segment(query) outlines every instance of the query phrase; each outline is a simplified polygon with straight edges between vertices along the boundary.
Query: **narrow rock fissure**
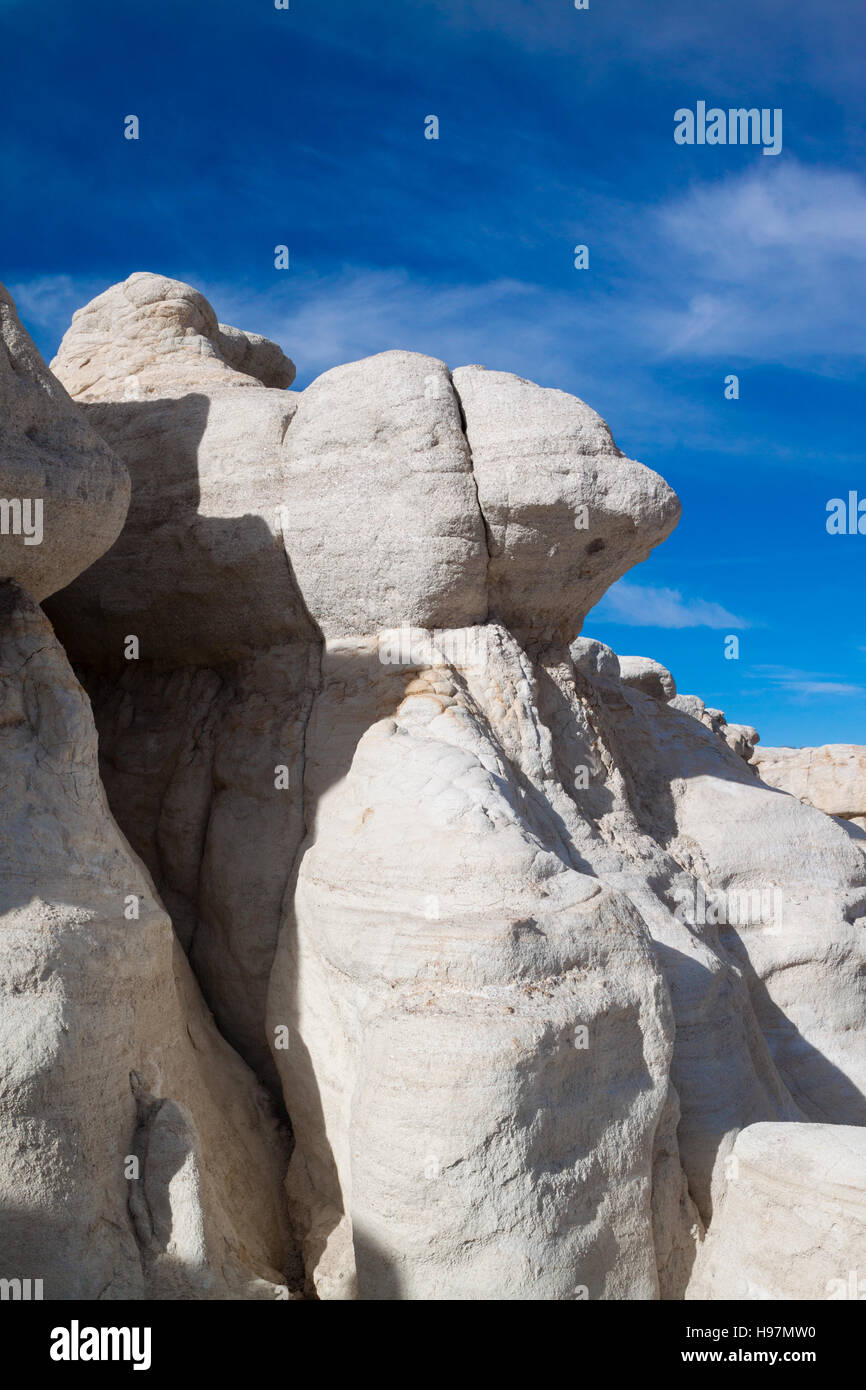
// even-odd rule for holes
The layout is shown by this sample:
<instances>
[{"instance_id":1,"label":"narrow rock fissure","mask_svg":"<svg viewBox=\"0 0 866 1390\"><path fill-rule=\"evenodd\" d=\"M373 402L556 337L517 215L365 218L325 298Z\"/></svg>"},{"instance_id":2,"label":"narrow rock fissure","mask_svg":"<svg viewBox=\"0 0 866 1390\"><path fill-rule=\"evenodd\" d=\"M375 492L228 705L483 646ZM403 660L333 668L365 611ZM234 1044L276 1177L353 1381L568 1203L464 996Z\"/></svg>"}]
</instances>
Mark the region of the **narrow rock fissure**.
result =
<instances>
[{"instance_id":1,"label":"narrow rock fissure","mask_svg":"<svg viewBox=\"0 0 866 1390\"><path fill-rule=\"evenodd\" d=\"M460 394L453 380L453 375L449 372L449 380L458 410L462 431L466 444L468 454L476 504L484 531L487 560L485 580L485 592L487 607L485 622L491 622L490 586L490 574L492 558L492 534L481 503L479 487L474 465L472 446L468 433L466 416Z\"/></svg>"}]
</instances>

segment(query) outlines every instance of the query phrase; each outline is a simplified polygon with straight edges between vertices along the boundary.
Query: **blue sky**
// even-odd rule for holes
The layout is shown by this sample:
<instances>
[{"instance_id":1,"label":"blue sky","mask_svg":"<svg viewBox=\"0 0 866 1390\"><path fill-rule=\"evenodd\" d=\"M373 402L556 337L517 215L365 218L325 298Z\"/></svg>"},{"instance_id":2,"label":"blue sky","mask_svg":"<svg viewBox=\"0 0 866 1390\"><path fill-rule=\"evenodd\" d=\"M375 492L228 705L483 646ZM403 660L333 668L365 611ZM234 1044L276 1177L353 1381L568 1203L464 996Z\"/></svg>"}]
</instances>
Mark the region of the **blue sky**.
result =
<instances>
[{"instance_id":1,"label":"blue sky","mask_svg":"<svg viewBox=\"0 0 866 1390\"><path fill-rule=\"evenodd\" d=\"M652 655L671 667L679 686L759 729L764 743L866 742L866 626L861 619L866 536L828 536L827 499L866 489L864 378L866 374L866 14L859 0L830 0L818 9L774 0L668 0L663 5L595 0L582 12L566 0L296 0L279 12L271 0L1 1L0 273L44 355L51 357L74 309L133 270L152 270L191 282L207 294L222 320L275 337L298 364L300 387L331 365L395 346L511 371L582 396L607 419L622 450L658 470L679 491L685 514L675 535L605 598L584 629L622 651ZM783 152L772 158L752 146L676 146L673 112L697 103L783 109ZM273 247L288 244L292 269L275 271ZM123 139L123 118L138 114L141 140ZM590 246L589 270L573 269L575 244ZM739 375L740 400L724 400L726 374ZM439 116L440 140L423 139L427 115ZM728 633L740 636L739 660L723 657Z\"/></svg>"}]
</instances>

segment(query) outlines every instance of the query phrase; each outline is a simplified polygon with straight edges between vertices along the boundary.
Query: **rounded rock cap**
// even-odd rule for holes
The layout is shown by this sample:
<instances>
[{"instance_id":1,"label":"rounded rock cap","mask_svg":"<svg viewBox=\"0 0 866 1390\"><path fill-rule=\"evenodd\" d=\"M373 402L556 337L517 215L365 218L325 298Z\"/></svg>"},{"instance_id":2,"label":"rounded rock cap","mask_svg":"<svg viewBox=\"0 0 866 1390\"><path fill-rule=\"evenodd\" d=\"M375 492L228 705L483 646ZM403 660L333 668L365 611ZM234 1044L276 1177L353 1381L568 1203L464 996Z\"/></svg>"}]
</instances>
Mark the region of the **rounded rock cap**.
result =
<instances>
[{"instance_id":1,"label":"rounded rock cap","mask_svg":"<svg viewBox=\"0 0 866 1390\"><path fill-rule=\"evenodd\" d=\"M677 696L676 686L673 676L662 664L651 658L631 655L619 657L621 683L631 688L638 690L654 699L667 702Z\"/></svg>"},{"instance_id":2,"label":"rounded rock cap","mask_svg":"<svg viewBox=\"0 0 866 1390\"><path fill-rule=\"evenodd\" d=\"M61 384L53 377L19 319L13 300L0 284L0 580L13 580L38 601L67 585L111 547L120 532L129 506L130 480L124 464L86 422Z\"/></svg>"},{"instance_id":3,"label":"rounded rock cap","mask_svg":"<svg viewBox=\"0 0 866 1390\"><path fill-rule=\"evenodd\" d=\"M171 396L204 387L231 386L264 386L281 389L291 386L296 368L277 345L264 337L219 323L207 298L188 284L149 272L136 272L77 311L50 366L74 398L84 401L128 400L149 396Z\"/></svg>"}]
</instances>

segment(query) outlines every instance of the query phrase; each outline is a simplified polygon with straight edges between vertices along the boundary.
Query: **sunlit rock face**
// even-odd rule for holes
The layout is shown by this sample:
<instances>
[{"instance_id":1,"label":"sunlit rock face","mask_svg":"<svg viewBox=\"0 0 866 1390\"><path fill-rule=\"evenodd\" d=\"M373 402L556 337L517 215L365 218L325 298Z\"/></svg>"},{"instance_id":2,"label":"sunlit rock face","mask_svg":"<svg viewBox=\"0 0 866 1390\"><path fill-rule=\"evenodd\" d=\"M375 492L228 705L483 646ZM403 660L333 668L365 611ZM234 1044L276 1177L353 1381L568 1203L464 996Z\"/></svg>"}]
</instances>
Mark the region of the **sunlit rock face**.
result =
<instances>
[{"instance_id":1,"label":"sunlit rock face","mask_svg":"<svg viewBox=\"0 0 866 1390\"><path fill-rule=\"evenodd\" d=\"M584 616L610 585L672 532L680 503L661 477L619 453L606 423L580 399L504 374L396 350L330 370L301 392L288 391L295 370L274 343L222 324L197 290L153 274L135 274L78 312L53 364L78 429L132 478L127 520L113 546L81 557L46 608L82 686L29 595L8 587L8 731L19 786L5 830L6 926L58 962L28 1037L8 1034L21 1088L0 1101L12 1123L7 1202L46 1260L64 1181L61 1167L41 1169L21 1146L25 1115L47 1125L59 1150L81 1123L89 1145L75 1231L104 1210L123 1229L91 1243L92 1280L117 1269L112 1297L254 1297L304 1293L326 1299L648 1299L742 1297L742 1280L765 1287L769 1255L754 1234L773 1202L786 1296L812 1297L826 1270L807 1253L814 1223L778 1144L797 1139L822 1213L842 1198L829 1171L866 1118L864 947L866 868L862 833L768 784L751 760L758 734L677 690L673 675L649 656L624 656L579 635ZM151 1153L143 1189L117 1177L117 1153ZM61 1038L51 1010L67 996L80 1026ZM96 1082L78 1061L85 1049L105 1054ZM28 835L37 847L15 870L14 845ZM81 930L101 943L84 961L75 945ZM136 925L122 917L130 895L142 903ZM63 1288L75 1290L74 1257L67 1252Z\"/></svg>"},{"instance_id":2,"label":"sunlit rock face","mask_svg":"<svg viewBox=\"0 0 866 1390\"><path fill-rule=\"evenodd\" d=\"M762 779L767 783L830 815L844 819L860 829L866 829L866 747L847 744L832 744L814 748L759 747L754 750L753 761Z\"/></svg>"},{"instance_id":3,"label":"sunlit rock face","mask_svg":"<svg viewBox=\"0 0 866 1390\"><path fill-rule=\"evenodd\" d=\"M66 585L113 544L120 532L129 504L130 486L127 471L120 459L85 421L58 380L52 376L20 322L15 306L4 287L0 285L0 558L0 580L15 580L39 601Z\"/></svg>"}]
</instances>

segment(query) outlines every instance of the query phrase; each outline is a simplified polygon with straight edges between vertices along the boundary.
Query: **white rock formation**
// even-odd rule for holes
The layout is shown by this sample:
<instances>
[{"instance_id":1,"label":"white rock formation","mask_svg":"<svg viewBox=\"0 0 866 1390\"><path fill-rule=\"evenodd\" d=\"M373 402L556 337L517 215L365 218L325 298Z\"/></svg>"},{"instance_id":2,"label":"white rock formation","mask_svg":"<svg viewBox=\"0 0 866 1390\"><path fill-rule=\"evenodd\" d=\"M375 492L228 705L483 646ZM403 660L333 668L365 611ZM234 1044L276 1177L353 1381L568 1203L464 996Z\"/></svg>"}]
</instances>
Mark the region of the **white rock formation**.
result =
<instances>
[{"instance_id":1,"label":"white rock formation","mask_svg":"<svg viewBox=\"0 0 866 1390\"><path fill-rule=\"evenodd\" d=\"M326 638L366 634L407 624L427 628L465 627L487 617L487 550L469 451L447 366L438 360L407 352L389 352L325 372L300 395L297 413L285 438L281 460L280 499L287 514L282 536L306 606Z\"/></svg>"},{"instance_id":2,"label":"white rock formation","mask_svg":"<svg viewBox=\"0 0 866 1390\"><path fill-rule=\"evenodd\" d=\"M578 634L584 617L611 584L668 536L679 520L680 504L672 490L655 472L622 456L602 418L582 401L561 391L545 389L511 374L472 366L455 371L452 378L461 403L481 510L487 530L490 561L487 578L490 611L527 640L557 638L568 642Z\"/></svg>"},{"instance_id":3,"label":"white rock formation","mask_svg":"<svg viewBox=\"0 0 866 1390\"><path fill-rule=\"evenodd\" d=\"M155 275L135 274L76 313L51 367L97 432L117 449L129 468L133 488L128 518L118 543L53 603L52 615L59 623L69 611L77 625L76 654L97 663L122 659L128 634L137 636L141 660L215 666L250 657L262 647L287 643L299 634L314 636L288 567L280 533L280 447L298 400L281 388L293 379L294 368L273 343L219 326L209 303L193 288ZM239 341L251 343L243 365L260 368L262 379L236 368Z\"/></svg>"},{"instance_id":4,"label":"white rock formation","mask_svg":"<svg viewBox=\"0 0 866 1390\"><path fill-rule=\"evenodd\" d=\"M622 684L659 700L668 701L677 695L676 684L670 672L658 662L650 658L639 656L619 656L620 677Z\"/></svg>"},{"instance_id":5,"label":"white rock formation","mask_svg":"<svg viewBox=\"0 0 866 1390\"><path fill-rule=\"evenodd\" d=\"M863 1299L866 1291L862 1257L866 1244L866 1129L839 1125L797 1124L756 1124L741 1132L728 1160L725 1198L700 1255L688 1295L690 1299L822 1300Z\"/></svg>"},{"instance_id":6,"label":"white rock formation","mask_svg":"<svg viewBox=\"0 0 866 1390\"><path fill-rule=\"evenodd\" d=\"M50 369L64 382L71 396L80 401L121 401L165 396L167 385L172 396L207 385L216 390L223 385L290 387L295 375L294 364L269 340L219 323L207 299L189 285L158 275L140 272L108 290L76 312Z\"/></svg>"},{"instance_id":7,"label":"white rock formation","mask_svg":"<svg viewBox=\"0 0 866 1390\"><path fill-rule=\"evenodd\" d=\"M4 790L0 840L0 1262L3 1278L40 1277L45 1299L183 1298L282 1298L293 1251L281 1191L287 1144L267 1095L215 1028L152 882L110 815L97 769L97 738L90 707L44 615L22 584L42 595L69 579L110 545L120 528L129 495L124 466L90 429L36 354L3 290L0 371L5 411L0 439L0 477L10 492L23 478L46 498L46 563L38 569L16 562L0 585L0 758Z\"/></svg>"},{"instance_id":8,"label":"white rock formation","mask_svg":"<svg viewBox=\"0 0 866 1390\"><path fill-rule=\"evenodd\" d=\"M618 681L620 673L619 657L606 644L579 635L570 645L569 654L576 671L590 679L600 678Z\"/></svg>"},{"instance_id":9,"label":"white rock formation","mask_svg":"<svg viewBox=\"0 0 866 1390\"><path fill-rule=\"evenodd\" d=\"M129 504L129 479L123 464L84 421L60 383L51 375L20 322L14 304L5 289L0 285L0 580L14 580L40 600L66 585L110 546L120 532Z\"/></svg>"},{"instance_id":10,"label":"white rock formation","mask_svg":"<svg viewBox=\"0 0 866 1390\"><path fill-rule=\"evenodd\" d=\"M202 1013L182 955L173 984L165 971L166 906L222 1033L283 1099L295 1134L286 1196L310 1291L325 1299L555 1299L725 1297L745 1279L764 1288L768 1260L745 1229L777 1170L781 1192L794 1189L784 1144L805 1155L832 1207L832 1170L851 1127L866 1124L866 856L855 832L762 782L750 758L758 734L677 690L666 668L579 636L582 619L609 585L672 531L680 505L662 478L620 454L604 422L584 402L509 375L397 351L331 370L299 394L284 391L292 370L275 345L221 325L197 291L157 276L135 275L78 313L53 365L91 424L127 464L133 481L129 521L114 547L47 605L93 703L108 799L131 845L154 875L152 884L123 840L109 870L97 855L92 872L109 921L119 882L142 882L156 947L130 964L108 1012L121 1060L105 1085L111 1096L128 1067L143 1128L155 1095L184 1109L184 1128L169 1110L159 1153L196 1152L177 1163L201 1198L181 1200L196 1257L169 1252L166 1219L132 1213L146 1234L145 1293L167 1298L188 1287L179 1265L207 1271L196 1297L267 1296L291 1252L272 1193L280 1143L247 1070L210 1030L210 1111L178 1024ZM773 1195L787 1227L776 1248L794 1253L784 1287L812 1298L825 1270L797 1241L798 1198ZM90 743L80 834L111 843ZM106 1134L95 1125L91 1169L113 1173ZM221 1155L213 1156L214 1112L227 1129ZM149 1005L131 1005L165 998L160 1038ZM29 815L58 792L40 783ZM734 1159L748 1177L732 1194ZM90 1103L80 1080L74 1111Z\"/></svg>"},{"instance_id":11,"label":"white rock formation","mask_svg":"<svg viewBox=\"0 0 866 1390\"><path fill-rule=\"evenodd\" d=\"M297 1141L290 1177L292 1205L320 1296L379 1298L653 1298L665 1286L683 1289L696 1219L674 1157L675 1102L668 1085L673 1029L668 992L654 959L649 933L629 899L578 868L533 777L544 760L528 661L504 628L476 629L479 658L458 665L383 667L376 641L329 644L307 742L306 796L312 829L299 870L292 922L284 930L273 973L269 1019L294 1031L280 1065Z\"/></svg>"},{"instance_id":12,"label":"white rock formation","mask_svg":"<svg viewBox=\"0 0 866 1390\"><path fill-rule=\"evenodd\" d=\"M23 591L8 583L0 588L0 751L4 784L4 813L0 821L0 1112L0 1265L4 1277L42 1277L45 1299L205 1298L274 1298L282 1285L290 1241L279 1195L285 1149L265 1095L214 1026L152 883L112 820L98 776L95 731L90 709L43 614Z\"/></svg>"},{"instance_id":13,"label":"white rock formation","mask_svg":"<svg viewBox=\"0 0 866 1390\"><path fill-rule=\"evenodd\" d=\"M753 760L763 781L831 815L843 818L866 830L866 747L847 744L832 744L814 748L763 747L754 751Z\"/></svg>"}]
</instances>

